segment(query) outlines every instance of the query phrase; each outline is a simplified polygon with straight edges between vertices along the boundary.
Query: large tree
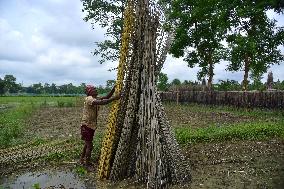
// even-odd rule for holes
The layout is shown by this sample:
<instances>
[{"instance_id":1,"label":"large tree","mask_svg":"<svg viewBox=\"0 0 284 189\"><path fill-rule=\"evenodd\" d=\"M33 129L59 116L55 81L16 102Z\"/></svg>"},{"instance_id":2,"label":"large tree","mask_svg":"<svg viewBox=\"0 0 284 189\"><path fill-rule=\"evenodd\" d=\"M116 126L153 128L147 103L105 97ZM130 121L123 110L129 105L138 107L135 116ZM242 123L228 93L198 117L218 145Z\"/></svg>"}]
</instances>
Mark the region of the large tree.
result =
<instances>
[{"instance_id":1,"label":"large tree","mask_svg":"<svg viewBox=\"0 0 284 189\"><path fill-rule=\"evenodd\" d=\"M119 52L121 45L121 40L123 24L125 5L126 7L126 0L81 0L83 4L83 9L82 11L87 13L84 20L91 23L94 29L96 29L96 24L107 30L105 34L106 38L105 40L99 42L95 42L96 46L93 53L95 55L100 55L101 59L98 62L103 63L106 61L117 61L119 57ZM158 33L162 32L163 34L159 36L159 49L157 53L158 60L157 64L162 66L162 62L164 62L171 43L172 43L172 37L173 33L167 33L171 30L168 27L167 31L163 31L159 30ZM158 0L159 7L161 12L160 17L161 24L167 26L169 25L168 18L169 11L171 7L171 0ZM163 41L168 41L164 44Z\"/></svg>"},{"instance_id":2,"label":"large tree","mask_svg":"<svg viewBox=\"0 0 284 189\"><path fill-rule=\"evenodd\" d=\"M169 83L168 85L168 78L167 74L161 72L158 76L158 78L157 87L159 91L166 91L168 87Z\"/></svg>"},{"instance_id":3,"label":"large tree","mask_svg":"<svg viewBox=\"0 0 284 189\"><path fill-rule=\"evenodd\" d=\"M4 79L3 81L0 77L0 95L3 95L5 92L5 84Z\"/></svg>"},{"instance_id":4,"label":"large tree","mask_svg":"<svg viewBox=\"0 0 284 189\"><path fill-rule=\"evenodd\" d=\"M107 29L105 34L107 38L103 41L94 43L98 46L94 50L94 55L101 55L100 63L107 61L114 61L118 60L119 55L119 51L121 43L121 38L123 23L123 15L125 7L126 0L81 0L83 3L83 11L87 13L84 20L92 23L94 30L97 23L101 27Z\"/></svg>"},{"instance_id":5,"label":"large tree","mask_svg":"<svg viewBox=\"0 0 284 189\"><path fill-rule=\"evenodd\" d=\"M20 85L16 83L16 78L12 75L5 75L4 77L5 91L8 91L10 93L15 93L19 91L20 87Z\"/></svg>"},{"instance_id":6,"label":"large tree","mask_svg":"<svg viewBox=\"0 0 284 189\"><path fill-rule=\"evenodd\" d=\"M249 72L255 77L259 77L273 64L279 64L283 60L283 56L278 48L284 42L283 28L276 27L276 21L268 18L267 14L267 10L271 8L271 6L269 6L262 1L257 2L253 1L233 1L227 7L230 14L230 21L231 25L230 32L227 37L227 41L229 46L229 54L228 59L230 63L228 67L229 71L237 71L244 70L244 75L242 84L243 86L243 90L247 90L248 82Z\"/></svg>"},{"instance_id":7,"label":"large tree","mask_svg":"<svg viewBox=\"0 0 284 189\"><path fill-rule=\"evenodd\" d=\"M214 65L219 62L224 56L224 49L222 43L222 41L229 25L227 21L228 14L223 8L223 4L218 0L201 0L191 1L178 0L174 1L171 15L171 19L177 20L176 23L176 33L174 42L170 51L175 57L184 57L185 60L191 68L197 65L201 68L198 74L198 79L200 80L206 76L208 77L208 87L211 88L214 72Z\"/></svg>"}]
</instances>

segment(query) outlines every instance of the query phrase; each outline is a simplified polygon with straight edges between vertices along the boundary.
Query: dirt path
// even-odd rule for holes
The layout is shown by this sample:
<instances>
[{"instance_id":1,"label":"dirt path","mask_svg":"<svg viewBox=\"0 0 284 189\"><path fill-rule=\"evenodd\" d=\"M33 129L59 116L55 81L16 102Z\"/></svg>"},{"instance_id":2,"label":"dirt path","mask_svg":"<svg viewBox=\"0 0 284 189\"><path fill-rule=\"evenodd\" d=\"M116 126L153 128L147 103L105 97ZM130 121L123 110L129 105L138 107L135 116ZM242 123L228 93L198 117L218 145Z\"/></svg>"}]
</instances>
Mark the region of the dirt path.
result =
<instances>
[{"instance_id":1,"label":"dirt path","mask_svg":"<svg viewBox=\"0 0 284 189\"><path fill-rule=\"evenodd\" d=\"M191 188L284 188L284 141L279 139L264 141L231 141L219 143L214 143L198 144L186 147L183 147L184 152L189 160L188 161L192 168L192 181ZM57 108L53 106L48 108L44 108L34 114L28 121L29 126L23 137L28 141L32 141L36 138L44 141L37 144L31 142L11 148L0 150L0 177L19 171L31 170L46 166L50 166L48 161L43 161L38 159L56 153L78 151L81 147L79 131L81 108L79 107ZM98 122L99 126L97 132L102 132L105 128L108 112L108 108L106 107L101 109L100 116ZM136 188L128 183L123 182L115 185L109 185L109 187L102 186L106 184L97 183L97 188L119 188L121 187ZM70 165L65 166L63 162L53 163L53 166L70 167ZM85 178L95 178L93 173L85 175ZM70 162L76 162L78 159L71 157ZM180 187L171 187L175 189ZM168 116L173 119L172 115Z\"/></svg>"}]
</instances>

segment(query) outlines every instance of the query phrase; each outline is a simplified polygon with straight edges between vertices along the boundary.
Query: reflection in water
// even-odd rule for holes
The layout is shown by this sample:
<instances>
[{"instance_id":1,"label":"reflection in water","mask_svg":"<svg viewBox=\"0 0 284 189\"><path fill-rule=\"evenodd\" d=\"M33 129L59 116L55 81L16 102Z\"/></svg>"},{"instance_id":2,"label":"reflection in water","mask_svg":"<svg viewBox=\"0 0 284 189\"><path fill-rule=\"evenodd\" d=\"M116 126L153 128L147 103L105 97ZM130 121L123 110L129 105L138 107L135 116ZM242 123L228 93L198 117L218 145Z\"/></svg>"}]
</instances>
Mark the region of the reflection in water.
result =
<instances>
[{"instance_id":1,"label":"reflection in water","mask_svg":"<svg viewBox=\"0 0 284 189\"><path fill-rule=\"evenodd\" d=\"M60 171L46 171L44 172L35 172L31 173L31 172L23 174L18 177L13 181L4 185L4 188L26 189L32 188L36 188L34 184L39 185L40 188L58 189L73 188L80 189L91 188L86 186L84 182L79 179L76 175L70 172Z\"/></svg>"}]
</instances>

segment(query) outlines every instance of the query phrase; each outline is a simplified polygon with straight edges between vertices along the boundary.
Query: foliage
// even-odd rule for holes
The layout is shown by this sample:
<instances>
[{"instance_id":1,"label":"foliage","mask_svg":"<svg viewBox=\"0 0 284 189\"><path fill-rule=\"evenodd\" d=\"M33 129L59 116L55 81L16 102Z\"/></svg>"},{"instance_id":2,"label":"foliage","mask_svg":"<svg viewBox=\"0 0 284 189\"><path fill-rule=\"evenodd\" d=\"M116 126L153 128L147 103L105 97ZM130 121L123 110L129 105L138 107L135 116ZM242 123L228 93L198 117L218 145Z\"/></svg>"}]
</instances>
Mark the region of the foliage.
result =
<instances>
[{"instance_id":1,"label":"foliage","mask_svg":"<svg viewBox=\"0 0 284 189\"><path fill-rule=\"evenodd\" d=\"M55 153L51 153L44 157L44 160L49 161L58 161L59 160L67 157L66 154L65 154L62 152L53 152Z\"/></svg>"},{"instance_id":2,"label":"foliage","mask_svg":"<svg viewBox=\"0 0 284 189\"><path fill-rule=\"evenodd\" d=\"M241 85L237 82L239 81L232 80L228 80L228 79L226 80L219 80L219 83L216 85L215 86L216 88L214 89L221 91L237 91L241 90Z\"/></svg>"},{"instance_id":3,"label":"foliage","mask_svg":"<svg viewBox=\"0 0 284 189\"><path fill-rule=\"evenodd\" d=\"M276 21L269 19L266 13L267 8L266 4L256 3L253 1L232 1L228 7L228 11L230 12L230 28L231 32L227 35L227 40L229 47L229 53L227 58L230 62L227 70L236 71L244 70L243 89L247 91L248 79L248 73L251 72L255 76L260 76L267 71L271 64L278 64L284 58L279 49L277 49L279 45L283 44L284 38L283 32L284 32L283 28L276 27Z\"/></svg>"},{"instance_id":4,"label":"foliage","mask_svg":"<svg viewBox=\"0 0 284 189\"><path fill-rule=\"evenodd\" d=\"M174 42L170 51L175 57L180 57L185 56L184 60L188 63L188 66L192 68L197 64L201 69L198 74L198 79L200 80L206 76L209 76L208 83L209 87L211 87L213 79L214 71L213 73L214 65L224 58L225 53L224 48L221 42L223 39L229 25L226 12L224 10L220 1L216 0L206 0L188 1L178 0L173 2L173 9L171 15L171 19L177 20L176 33Z\"/></svg>"},{"instance_id":5,"label":"foliage","mask_svg":"<svg viewBox=\"0 0 284 189\"><path fill-rule=\"evenodd\" d=\"M94 55L101 55L100 63L107 61L113 61L118 60L121 41L121 37L123 24L123 15L125 7L126 0L113 0L109 1L105 0L81 0L83 3L83 7L84 7L82 11L87 13L84 19L85 21L89 21L93 24L93 29L95 29L95 23L106 29L106 34L107 38L101 42L96 42L97 47L94 51Z\"/></svg>"},{"instance_id":6,"label":"foliage","mask_svg":"<svg viewBox=\"0 0 284 189\"><path fill-rule=\"evenodd\" d=\"M280 80L277 80L277 82L274 82L273 87L274 85L274 89L280 90L284 90L284 79L281 83Z\"/></svg>"},{"instance_id":7,"label":"foliage","mask_svg":"<svg viewBox=\"0 0 284 189\"><path fill-rule=\"evenodd\" d=\"M16 138L22 133L24 125L25 125L24 120L28 115L30 115L33 110L32 106L27 105L23 105L13 108L9 109L3 112L0 112L1 117L0 118L0 146L3 147L7 146L13 142L15 138ZM6 97L1 97L4 98Z\"/></svg>"},{"instance_id":8,"label":"foliage","mask_svg":"<svg viewBox=\"0 0 284 189\"><path fill-rule=\"evenodd\" d=\"M85 167L81 166L77 166L75 169L75 171L78 175L82 176L87 174L87 171Z\"/></svg>"},{"instance_id":9,"label":"foliage","mask_svg":"<svg viewBox=\"0 0 284 189\"><path fill-rule=\"evenodd\" d=\"M194 130L189 129L191 128L180 128L175 131L177 139L180 144L185 144L205 142L219 141L223 141L236 139L247 140L257 140L269 138L279 137L284 139L284 134L283 121L277 124L273 123L243 123L230 126L222 127L211 127L201 128Z\"/></svg>"},{"instance_id":10,"label":"foliage","mask_svg":"<svg viewBox=\"0 0 284 189\"><path fill-rule=\"evenodd\" d=\"M31 186L35 189L40 189L40 184L38 183L36 183Z\"/></svg>"},{"instance_id":11,"label":"foliage","mask_svg":"<svg viewBox=\"0 0 284 189\"><path fill-rule=\"evenodd\" d=\"M5 93L15 93L19 91L21 87L19 83L18 85L16 82L16 78L12 75L6 75L5 74L4 79L1 79L0 77L0 95L3 95Z\"/></svg>"},{"instance_id":12,"label":"foliage","mask_svg":"<svg viewBox=\"0 0 284 189\"><path fill-rule=\"evenodd\" d=\"M167 74L165 74L161 72L162 73L159 73L157 86L159 91L166 91L169 85L168 82L168 78Z\"/></svg>"},{"instance_id":13,"label":"foliage","mask_svg":"<svg viewBox=\"0 0 284 189\"><path fill-rule=\"evenodd\" d=\"M106 83L106 89L110 91L115 85L116 81L114 80L107 80Z\"/></svg>"},{"instance_id":14,"label":"foliage","mask_svg":"<svg viewBox=\"0 0 284 189\"><path fill-rule=\"evenodd\" d=\"M181 81L178 79L177 78L173 79L173 81L171 83L171 85L175 85L176 86L181 85Z\"/></svg>"},{"instance_id":15,"label":"foliage","mask_svg":"<svg viewBox=\"0 0 284 189\"><path fill-rule=\"evenodd\" d=\"M255 108L252 110L247 110L244 108L236 108L228 106L219 106L203 105L195 103L176 105L176 103L165 104L165 109L169 111L168 114L172 119L173 126L175 129L176 138L180 144L185 144L216 141L236 140L256 140L279 137L284 139L284 126L283 128L284 120L284 114L282 110L276 110ZM213 118L212 115L222 116L218 118ZM193 118L185 118L189 115L193 116ZM193 121L186 121L191 120Z\"/></svg>"},{"instance_id":16,"label":"foliage","mask_svg":"<svg viewBox=\"0 0 284 189\"><path fill-rule=\"evenodd\" d=\"M4 79L3 81L0 77L0 95L3 95L5 92L5 84Z\"/></svg>"},{"instance_id":17,"label":"foliage","mask_svg":"<svg viewBox=\"0 0 284 189\"><path fill-rule=\"evenodd\" d=\"M15 94L19 94L26 95L24 94L40 95L55 94L55 95L59 94L70 95L83 95L87 84L83 83L82 83L78 86L73 85L72 83L60 85L44 83L44 84L40 83L36 83L31 85L27 87L24 87L18 84L16 84L16 78L12 75L6 75L4 80L3 81L0 77L0 95L7 93L5 92L9 92L8 96L12 94L9 93ZM108 80L106 83L106 87L105 87L101 85L97 86L97 89L99 94L103 94L109 92L114 84L115 84L115 80Z\"/></svg>"},{"instance_id":18,"label":"foliage","mask_svg":"<svg viewBox=\"0 0 284 189\"><path fill-rule=\"evenodd\" d=\"M74 97L0 97L0 107L6 107L2 110L0 110L0 147L6 147L17 143L17 140L25 130L26 124L25 120L39 107L44 103L49 106L55 106L58 101L62 102L64 106L69 106L70 103L72 106L78 102L78 98ZM36 143L40 143L43 141L39 141Z\"/></svg>"}]
</instances>

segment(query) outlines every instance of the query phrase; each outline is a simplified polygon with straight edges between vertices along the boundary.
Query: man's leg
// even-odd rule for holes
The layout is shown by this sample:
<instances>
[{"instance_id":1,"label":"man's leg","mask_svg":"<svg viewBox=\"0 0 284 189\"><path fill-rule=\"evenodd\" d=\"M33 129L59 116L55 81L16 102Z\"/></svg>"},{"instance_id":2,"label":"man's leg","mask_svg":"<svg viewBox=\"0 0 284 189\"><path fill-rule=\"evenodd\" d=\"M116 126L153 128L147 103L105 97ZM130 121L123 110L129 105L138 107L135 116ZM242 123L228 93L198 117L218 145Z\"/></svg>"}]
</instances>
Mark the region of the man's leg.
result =
<instances>
[{"instance_id":1,"label":"man's leg","mask_svg":"<svg viewBox=\"0 0 284 189\"><path fill-rule=\"evenodd\" d=\"M86 141L86 155L85 153L86 159L86 164L87 166L91 165L90 159L91 161L91 153L93 148L93 144L92 141Z\"/></svg>"},{"instance_id":2,"label":"man's leg","mask_svg":"<svg viewBox=\"0 0 284 189\"><path fill-rule=\"evenodd\" d=\"M85 142L82 153L80 159L80 163L83 164L86 156L87 142L86 140Z\"/></svg>"}]
</instances>

